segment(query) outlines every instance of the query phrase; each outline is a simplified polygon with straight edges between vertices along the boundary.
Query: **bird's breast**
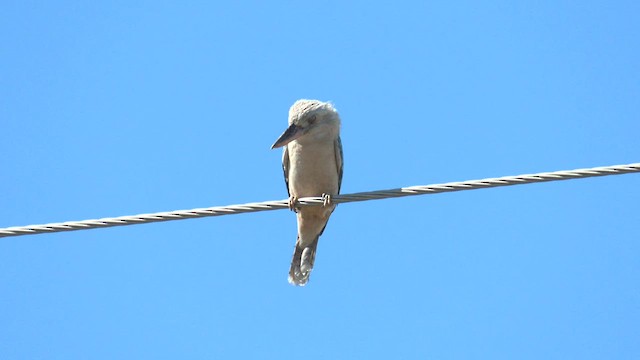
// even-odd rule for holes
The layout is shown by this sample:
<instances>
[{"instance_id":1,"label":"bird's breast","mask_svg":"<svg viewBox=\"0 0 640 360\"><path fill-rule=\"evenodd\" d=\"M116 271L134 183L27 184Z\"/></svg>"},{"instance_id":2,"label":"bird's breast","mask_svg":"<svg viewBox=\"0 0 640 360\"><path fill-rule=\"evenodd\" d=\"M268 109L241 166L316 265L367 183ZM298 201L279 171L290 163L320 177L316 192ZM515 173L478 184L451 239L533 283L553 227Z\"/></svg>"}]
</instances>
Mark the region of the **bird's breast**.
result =
<instances>
[{"instance_id":1,"label":"bird's breast","mask_svg":"<svg viewBox=\"0 0 640 360\"><path fill-rule=\"evenodd\" d=\"M320 196L323 194L337 195L338 191L339 176L336 160L335 148L333 142L314 144L306 144L302 145L294 141L288 145L290 161L289 182L289 189L292 195L298 197Z\"/></svg>"}]
</instances>

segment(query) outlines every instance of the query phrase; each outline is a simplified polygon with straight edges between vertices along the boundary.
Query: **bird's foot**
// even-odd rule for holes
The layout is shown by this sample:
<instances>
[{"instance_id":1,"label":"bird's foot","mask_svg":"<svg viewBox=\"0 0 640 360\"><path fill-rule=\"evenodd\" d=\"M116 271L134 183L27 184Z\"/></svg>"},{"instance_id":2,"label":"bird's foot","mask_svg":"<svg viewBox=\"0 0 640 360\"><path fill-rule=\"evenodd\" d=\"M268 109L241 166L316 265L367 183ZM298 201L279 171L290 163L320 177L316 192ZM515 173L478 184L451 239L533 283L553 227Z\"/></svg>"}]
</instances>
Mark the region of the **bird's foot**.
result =
<instances>
[{"instance_id":1,"label":"bird's foot","mask_svg":"<svg viewBox=\"0 0 640 360\"><path fill-rule=\"evenodd\" d=\"M323 195L322 193L323 202L323 206L326 207L330 205L331 205L332 201L331 199L331 195L329 194L324 193Z\"/></svg>"},{"instance_id":2,"label":"bird's foot","mask_svg":"<svg viewBox=\"0 0 640 360\"><path fill-rule=\"evenodd\" d=\"M297 213L299 208L297 205L298 198L294 196L290 196L289 200L288 201L288 205L290 210Z\"/></svg>"}]
</instances>

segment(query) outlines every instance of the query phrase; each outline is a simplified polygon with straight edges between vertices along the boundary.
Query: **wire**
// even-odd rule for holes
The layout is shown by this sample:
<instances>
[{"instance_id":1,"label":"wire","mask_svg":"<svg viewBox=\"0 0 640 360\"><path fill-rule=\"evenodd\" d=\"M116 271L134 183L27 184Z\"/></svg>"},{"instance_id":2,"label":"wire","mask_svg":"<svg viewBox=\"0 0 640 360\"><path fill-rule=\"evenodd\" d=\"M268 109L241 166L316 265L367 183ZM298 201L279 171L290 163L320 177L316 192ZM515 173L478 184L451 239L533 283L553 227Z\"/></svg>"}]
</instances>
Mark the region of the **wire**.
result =
<instances>
[{"instance_id":1,"label":"wire","mask_svg":"<svg viewBox=\"0 0 640 360\"><path fill-rule=\"evenodd\" d=\"M547 172L485 179L418 186L332 196L331 201L336 204L416 195L431 194L505 186L603 176L640 172L640 162L631 164L589 168L565 171ZM288 200L279 200L245 204L183 210L88 220L4 228L0 228L0 237L5 237L79 230L139 224L203 217L228 215L235 214L282 209L288 209ZM298 205L303 206L316 206L321 205L325 202L322 197L307 197L298 199Z\"/></svg>"}]
</instances>

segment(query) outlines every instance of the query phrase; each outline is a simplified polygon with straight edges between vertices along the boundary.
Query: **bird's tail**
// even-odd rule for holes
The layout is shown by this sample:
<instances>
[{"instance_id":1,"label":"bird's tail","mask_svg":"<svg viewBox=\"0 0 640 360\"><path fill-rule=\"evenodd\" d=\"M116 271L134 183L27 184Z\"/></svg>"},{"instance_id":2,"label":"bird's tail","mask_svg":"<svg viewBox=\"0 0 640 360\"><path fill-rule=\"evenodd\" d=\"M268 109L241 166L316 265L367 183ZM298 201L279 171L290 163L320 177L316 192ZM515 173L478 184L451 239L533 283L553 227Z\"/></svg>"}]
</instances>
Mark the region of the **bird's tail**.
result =
<instances>
[{"instance_id":1,"label":"bird's tail","mask_svg":"<svg viewBox=\"0 0 640 360\"><path fill-rule=\"evenodd\" d=\"M292 285L303 286L307 283L314 264L316 252L319 236L312 242L312 243L306 246L301 246L299 238L297 239L289 274L288 280Z\"/></svg>"}]
</instances>

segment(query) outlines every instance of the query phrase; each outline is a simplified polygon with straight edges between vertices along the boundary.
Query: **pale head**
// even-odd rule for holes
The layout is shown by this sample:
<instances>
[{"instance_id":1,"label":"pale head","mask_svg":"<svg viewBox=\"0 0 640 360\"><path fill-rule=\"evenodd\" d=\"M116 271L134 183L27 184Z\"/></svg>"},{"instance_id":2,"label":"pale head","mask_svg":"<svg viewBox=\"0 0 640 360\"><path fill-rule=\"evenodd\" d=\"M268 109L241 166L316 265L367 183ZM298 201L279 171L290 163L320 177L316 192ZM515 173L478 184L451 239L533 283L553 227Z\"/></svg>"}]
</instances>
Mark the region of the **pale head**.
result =
<instances>
[{"instance_id":1,"label":"pale head","mask_svg":"<svg viewBox=\"0 0 640 360\"><path fill-rule=\"evenodd\" d=\"M303 143L306 139L313 140L334 139L339 135L340 120L339 116L335 108L330 103L313 100L302 99L295 102L291 107L289 111L288 129L280 136L272 146L272 149L286 145L290 142L296 140Z\"/></svg>"}]
</instances>

